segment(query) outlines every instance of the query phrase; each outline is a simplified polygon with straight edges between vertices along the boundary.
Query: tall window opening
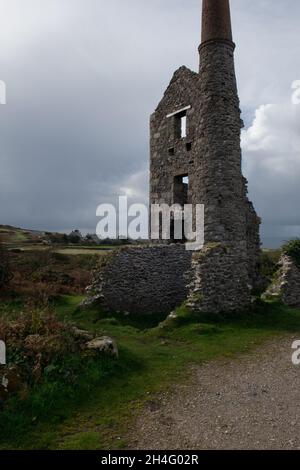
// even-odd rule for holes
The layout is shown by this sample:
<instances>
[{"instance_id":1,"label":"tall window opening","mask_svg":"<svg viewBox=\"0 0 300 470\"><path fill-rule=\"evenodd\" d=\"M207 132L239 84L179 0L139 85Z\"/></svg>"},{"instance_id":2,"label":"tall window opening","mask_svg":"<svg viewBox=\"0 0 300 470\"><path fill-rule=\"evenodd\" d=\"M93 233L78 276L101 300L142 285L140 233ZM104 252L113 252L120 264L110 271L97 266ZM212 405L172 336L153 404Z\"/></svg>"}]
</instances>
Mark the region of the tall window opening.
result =
<instances>
[{"instance_id":1,"label":"tall window opening","mask_svg":"<svg viewBox=\"0 0 300 470\"><path fill-rule=\"evenodd\" d=\"M185 138L187 135L187 118L186 113L185 115L181 117L181 129L180 127L181 138Z\"/></svg>"},{"instance_id":2,"label":"tall window opening","mask_svg":"<svg viewBox=\"0 0 300 470\"><path fill-rule=\"evenodd\" d=\"M187 136L187 115L186 111L183 111L175 115L175 132L176 138L186 138Z\"/></svg>"},{"instance_id":3,"label":"tall window opening","mask_svg":"<svg viewBox=\"0 0 300 470\"><path fill-rule=\"evenodd\" d=\"M174 177L174 202L175 204L179 204L183 207L186 204L188 204L189 179L189 178L187 174L186 175L182 175Z\"/></svg>"},{"instance_id":4,"label":"tall window opening","mask_svg":"<svg viewBox=\"0 0 300 470\"><path fill-rule=\"evenodd\" d=\"M177 139L186 138L188 134L188 130L187 111L191 109L191 105L189 105L177 111L170 113L165 117L173 119L175 134L175 138Z\"/></svg>"},{"instance_id":5,"label":"tall window opening","mask_svg":"<svg viewBox=\"0 0 300 470\"><path fill-rule=\"evenodd\" d=\"M183 209L185 204L188 204L189 179L187 174L183 175L175 176L174 181L174 191L173 198L174 204L179 204ZM178 243L183 243L186 241L184 237L184 219L182 216L181 225L182 223L181 232L181 238L177 237L176 233L175 220L171 218L171 238L173 242Z\"/></svg>"}]
</instances>

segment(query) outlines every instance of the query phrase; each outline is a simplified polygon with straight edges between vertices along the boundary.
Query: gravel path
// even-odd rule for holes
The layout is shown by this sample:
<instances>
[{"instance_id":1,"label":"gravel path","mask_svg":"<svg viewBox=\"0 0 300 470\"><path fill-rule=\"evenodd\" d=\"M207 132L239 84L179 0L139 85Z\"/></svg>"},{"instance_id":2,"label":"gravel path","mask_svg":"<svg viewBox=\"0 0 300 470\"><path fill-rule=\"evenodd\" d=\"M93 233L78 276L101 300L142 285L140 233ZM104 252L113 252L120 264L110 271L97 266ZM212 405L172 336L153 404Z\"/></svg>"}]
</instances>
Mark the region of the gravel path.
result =
<instances>
[{"instance_id":1,"label":"gravel path","mask_svg":"<svg viewBox=\"0 0 300 470\"><path fill-rule=\"evenodd\" d=\"M289 337L271 342L252 353L234 360L216 361L193 368L190 382L177 387L166 394L157 397L148 403L131 430L129 436L130 448L151 450L200 449L300 449L300 366L293 365L291 361L292 352L291 345L295 338Z\"/></svg>"}]
</instances>

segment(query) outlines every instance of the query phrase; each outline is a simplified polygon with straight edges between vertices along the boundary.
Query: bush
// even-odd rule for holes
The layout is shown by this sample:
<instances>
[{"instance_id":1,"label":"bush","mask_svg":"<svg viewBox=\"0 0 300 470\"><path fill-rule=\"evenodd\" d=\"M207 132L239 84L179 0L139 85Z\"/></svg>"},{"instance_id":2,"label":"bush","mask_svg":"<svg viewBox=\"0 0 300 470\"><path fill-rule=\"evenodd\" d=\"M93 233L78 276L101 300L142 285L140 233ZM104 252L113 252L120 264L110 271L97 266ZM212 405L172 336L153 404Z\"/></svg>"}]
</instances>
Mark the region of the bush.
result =
<instances>
[{"instance_id":1,"label":"bush","mask_svg":"<svg viewBox=\"0 0 300 470\"><path fill-rule=\"evenodd\" d=\"M295 240L291 240L283 245L282 249L283 253L291 257L295 263L298 268L300 269L300 239L293 239Z\"/></svg>"},{"instance_id":2,"label":"bush","mask_svg":"<svg viewBox=\"0 0 300 470\"><path fill-rule=\"evenodd\" d=\"M39 380L43 374L46 367L58 361L61 361L63 357L81 350L74 336L71 325L58 321L51 312L31 308L26 312L19 314L16 320L12 321L4 317L0 318L0 338L5 341L7 348L7 362L20 368L27 384L31 384Z\"/></svg>"},{"instance_id":3,"label":"bush","mask_svg":"<svg viewBox=\"0 0 300 470\"><path fill-rule=\"evenodd\" d=\"M4 317L0 318L0 337L5 340L7 347L7 365L4 372L9 379L8 388L8 393L2 393L1 386L1 369L0 373L0 443L11 442L15 445L16 440L40 422L56 422L67 417L69 412L74 409L75 405L83 401L93 388L101 384L105 384L107 378L119 365L109 357L89 353L84 346L87 340L79 331L70 324L58 320L51 312L29 309L13 321Z\"/></svg>"},{"instance_id":4,"label":"bush","mask_svg":"<svg viewBox=\"0 0 300 470\"><path fill-rule=\"evenodd\" d=\"M280 258L281 254L281 250L265 250L261 252L260 263L260 274L265 278L271 281L278 270L278 265Z\"/></svg>"},{"instance_id":5,"label":"bush","mask_svg":"<svg viewBox=\"0 0 300 470\"><path fill-rule=\"evenodd\" d=\"M11 278L11 273L10 268L8 251L5 248L1 242L0 243L0 289L6 285L7 284L8 284Z\"/></svg>"},{"instance_id":6,"label":"bush","mask_svg":"<svg viewBox=\"0 0 300 470\"><path fill-rule=\"evenodd\" d=\"M56 233L46 232L46 236L50 243L53 244L60 244L65 245L69 243L69 240L67 235L65 234Z\"/></svg>"}]
</instances>

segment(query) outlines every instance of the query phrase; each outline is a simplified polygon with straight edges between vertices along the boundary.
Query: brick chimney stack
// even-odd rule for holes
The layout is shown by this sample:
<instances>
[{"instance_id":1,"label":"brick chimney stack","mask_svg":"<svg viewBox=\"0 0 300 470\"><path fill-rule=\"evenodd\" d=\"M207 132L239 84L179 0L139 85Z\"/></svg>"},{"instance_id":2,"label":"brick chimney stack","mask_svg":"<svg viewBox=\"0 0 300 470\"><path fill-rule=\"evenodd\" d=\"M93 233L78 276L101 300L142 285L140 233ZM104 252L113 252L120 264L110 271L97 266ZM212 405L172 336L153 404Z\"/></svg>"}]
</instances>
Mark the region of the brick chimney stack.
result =
<instances>
[{"instance_id":1,"label":"brick chimney stack","mask_svg":"<svg viewBox=\"0 0 300 470\"><path fill-rule=\"evenodd\" d=\"M215 40L224 40L232 42L232 35L231 20L229 0L203 0L202 11L202 44L208 41Z\"/></svg>"},{"instance_id":2,"label":"brick chimney stack","mask_svg":"<svg viewBox=\"0 0 300 470\"><path fill-rule=\"evenodd\" d=\"M219 39L228 41L232 42L232 36L231 21L229 0L203 0L202 7L202 44L207 41Z\"/></svg>"}]
</instances>

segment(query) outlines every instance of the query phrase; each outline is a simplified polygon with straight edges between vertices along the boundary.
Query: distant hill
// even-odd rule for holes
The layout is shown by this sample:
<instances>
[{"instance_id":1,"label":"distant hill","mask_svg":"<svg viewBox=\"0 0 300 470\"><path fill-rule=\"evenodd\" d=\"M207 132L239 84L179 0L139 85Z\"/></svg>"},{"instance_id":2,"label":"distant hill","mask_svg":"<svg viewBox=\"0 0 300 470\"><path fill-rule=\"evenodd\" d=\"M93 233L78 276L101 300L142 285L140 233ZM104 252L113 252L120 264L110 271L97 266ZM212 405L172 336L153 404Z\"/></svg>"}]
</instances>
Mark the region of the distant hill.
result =
<instances>
[{"instance_id":1,"label":"distant hill","mask_svg":"<svg viewBox=\"0 0 300 470\"><path fill-rule=\"evenodd\" d=\"M33 243L41 243L47 239L46 233L41 231L24 229L11 226L7 225L0 225L0 241L6 244L10 244Z\"/></svg>"},{"instance_id":2,"label":"distant hill","mask_svg":"<svg viewBox=\"0 0 300 470\"><path fill-rule=\"evenodd\" d=\"M58 245L79 246L87 246L89 247L103 245L122 245L127 243L123 240L101 240L94 234L88 234L84 237L79 230L74 230L69 234L53 232L25 229L8 225L0 225L0 242L1 242L11 248L26 248L38 245L49 246L53 245L58 246Z\"/></svg>"}]
</instances>

